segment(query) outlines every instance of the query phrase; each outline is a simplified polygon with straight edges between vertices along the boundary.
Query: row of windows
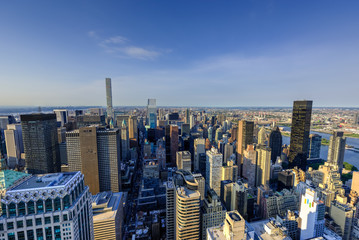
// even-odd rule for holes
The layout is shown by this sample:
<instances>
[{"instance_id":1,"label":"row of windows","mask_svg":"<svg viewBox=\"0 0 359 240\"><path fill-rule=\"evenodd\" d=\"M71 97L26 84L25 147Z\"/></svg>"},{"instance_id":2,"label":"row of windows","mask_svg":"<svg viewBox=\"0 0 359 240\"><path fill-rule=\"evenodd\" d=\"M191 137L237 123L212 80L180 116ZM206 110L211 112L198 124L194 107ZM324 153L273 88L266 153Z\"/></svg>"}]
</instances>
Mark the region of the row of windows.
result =
<instances>
[{"instance_id":1,"label":"row of windows","mask_svg":"<svg viewBox=\"0 0 359 240\"><path fill-rule=\"evenodd\" d=\"M41 199L35 202L31 200L26 203L22 201L16 205L15 203L11 203L8 205L2 203L2 216L7 215L7 217L23 216L33 214L37 214L41 213L48 212L58 211L70 208L71 205L70 196L71 195L73 201L78 198L84 189L84 184L82 180L71 193L70 195L66 195L62 200L58 197L54 199L41 200ZM63 203L63 207L61 207L61 200ZM8 215L6 214L8 210Z\"/></svg>"},{"instance_id":2,"label":"row of windows","mask_svg":"<svg viewBox=\"0 0 359 240\"><path fill-rule=\"evenodd\" d=\"M60 226L54 226L52 230L52 227L44 227L45 233L44 235L43 228L38 228L34 233L34 230L27 230L26 233L28 239L45 240L52 240L54 235L55 239L56 240L61 240L61 231ZM16 233L15 232L9 233L8 234L8 239L10 240L21 239L25 239L25 233L24 231L20 231ZM36 232L36 236L35 238L35 234ZM17 234L17 239L16 237Z\"/></svg>"},{"instance_id":3,"label":"row of windows","mask_svg":"<svg viewBox=\"0 0 359 240\"><path fill-rule=\"evenodd\" d=\"M23 228L26 224L26 227L41 226L44 224L51 224L51 217L49 216L44 218L44 222L42 219L43 218L36 218L34 222L33 219L26 219L25 221L21 220L19 220L15 222L10 222L12 221L7 222L7 230L11 230L15 228L15 224L17 228ZM58 215L54 216L52 218L53 223L57 223L60 222L60 216ZM68 220L68 216L69 215L65 214L63 216L63 221L67 221ZM2 223L0 223L0 231L3 231L4 229L4 224Z\"/></svg>"}]
</instances>

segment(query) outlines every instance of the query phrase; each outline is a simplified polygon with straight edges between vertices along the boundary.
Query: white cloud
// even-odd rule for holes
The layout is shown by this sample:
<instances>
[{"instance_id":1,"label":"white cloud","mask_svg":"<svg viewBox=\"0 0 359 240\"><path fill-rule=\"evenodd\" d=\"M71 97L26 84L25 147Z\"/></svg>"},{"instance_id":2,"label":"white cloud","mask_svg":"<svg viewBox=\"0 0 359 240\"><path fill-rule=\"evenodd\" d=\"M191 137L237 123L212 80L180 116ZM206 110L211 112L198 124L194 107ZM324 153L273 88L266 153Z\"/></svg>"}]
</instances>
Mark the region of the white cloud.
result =
<instances>
[{"instance_id":1,"label":"white cloud","mask_svg":"<svg viewBox=\"0 0 359 240\"><path fill-rule=\"evenodd\" d=\"M128 56L134 58L146 60L147 59L153 59L157 57L162 53L154 51L153 51L138 47L134 46L128 46L130 47L126 47L120 50L121 51Z\"/></svg>"},{"instance_id":2,"label":"white cloud","mask_svg":"<svg viewBox=\"0 0 359 240\"><path fill-rule=\"evenodd\" d=\"M122 36L118 35L99 41L98 45L102 48L108 53L123 58L130 58L144 60L153 60L155 59L164 53L170 53L172 50L167 49L163 50L159 50L147 49L143 47L137 46L130 44L130 40ZM97 35L95 31L89 31L88 34L89 37L97 39L101 39Z\"/></svg>"}]
</instances>

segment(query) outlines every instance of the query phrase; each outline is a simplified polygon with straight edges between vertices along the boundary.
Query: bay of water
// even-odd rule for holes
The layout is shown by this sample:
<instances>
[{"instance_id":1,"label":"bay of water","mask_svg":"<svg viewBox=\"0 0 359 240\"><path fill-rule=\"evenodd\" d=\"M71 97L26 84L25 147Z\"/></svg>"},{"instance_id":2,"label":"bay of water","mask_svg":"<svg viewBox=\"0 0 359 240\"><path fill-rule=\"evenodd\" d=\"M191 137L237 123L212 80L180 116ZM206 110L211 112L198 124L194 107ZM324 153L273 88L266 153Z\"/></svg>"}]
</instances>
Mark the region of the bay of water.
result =
<instances>
[{"instance_id":1,"label":"bay of water","mask_svg":"<svg viewBox=\"0 0 359 240\"><path fill-rule=\"evenodd\" d=\"M359 169L359 153L346 149L345 152L344 158L344 162L347 162L355 166ZM349 145L356 147L354 148L359 148L359 138L348 138L347 136L346 140L346 144ZM321 145L321 149L320 156L322 159L327 160L329 146L325 145ZM322 138L329 140L331 134L323 133L319 132L311 131L312 134L317 134L322 136ZM290 145L290 137L284 136L282 136L283 141L283 145L284 144ZM290 131L290 127L283 127L283 130L288 131Z\"/></svg>"}]
</instances>

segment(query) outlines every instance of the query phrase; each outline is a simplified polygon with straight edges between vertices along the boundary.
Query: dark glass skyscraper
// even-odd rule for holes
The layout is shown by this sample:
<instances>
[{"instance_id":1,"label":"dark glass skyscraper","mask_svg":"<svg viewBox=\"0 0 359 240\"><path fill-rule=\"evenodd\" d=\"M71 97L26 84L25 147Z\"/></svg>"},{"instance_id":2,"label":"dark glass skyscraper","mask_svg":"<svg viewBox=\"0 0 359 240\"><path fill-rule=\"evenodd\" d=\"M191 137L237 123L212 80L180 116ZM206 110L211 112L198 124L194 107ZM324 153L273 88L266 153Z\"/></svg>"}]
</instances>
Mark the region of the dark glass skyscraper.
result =
<instances>
[{"instance_id":1,"label":"dark glass skyscraper","mask_svg":"<svg viewBox=\"0 0 359 240\"><path fill-rule=\"evenodd\" d=\"M289 168L292 168L296 166L300 168L305 171L306 169L306 162L308 153L309 139L311 119L312 105L313 101L308 101L302 100L304 101L294 101L293 107L292 120L291 134L290 141L290 150L288 158L289 164Z\"/></svg>"},{"instance_id":2,"label":"dark glass skyscraper","mask_svg":"<svg viewBox=\"0 0 359 240\"><path fill-rule=\"evenodd\" d=\"M281 156L282 148L282 136L278 126L271 131L269 138L269 146L271 149L271 160L273 164L276 162L277 157L279 157Z\"/></svg>"},{"instance_id":3,"label":"dark glass skyscraper","mask_svg":"<svg viewBox=\"0 0 359 240\"><path fill-rule=\"evenodd\" d=\"M27 115L20 115L23 136L23 140L25 157L25 165L29 173L34 174L52 173L61 171L61 165L59 153L58 139L57 126L56 114L31 114Z\"/></svg>"},{"instance_id":4,"label":"dark glass skyscraper","mask_svg":"<svg viewBox=\"0 0 359 240\"><path fill-rule=\"evenodd\" d=\"M322 137L320 135L316 134L311 134L309 137L309 142L308 155L307 157L311 159L320 158L320 153L321 143Z\"/></svg>"}]
</instances>

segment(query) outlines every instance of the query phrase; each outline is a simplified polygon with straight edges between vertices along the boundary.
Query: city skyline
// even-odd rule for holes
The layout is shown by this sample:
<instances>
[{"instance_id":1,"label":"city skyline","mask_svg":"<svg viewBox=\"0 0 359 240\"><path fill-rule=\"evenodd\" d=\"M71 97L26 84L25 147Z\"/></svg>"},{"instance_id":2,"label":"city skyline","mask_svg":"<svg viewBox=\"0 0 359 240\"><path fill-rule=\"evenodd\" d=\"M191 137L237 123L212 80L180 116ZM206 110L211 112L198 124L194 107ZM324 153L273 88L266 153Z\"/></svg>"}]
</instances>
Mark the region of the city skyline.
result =
<instances>
[{"instance_id":1,"label":"city skyline","mask_svg":"<svg viewBox=\"0 0 359 240\"><path fill-rule=\"evenodd\" d=\"M318 107L355 107L357 83L356 77L359 73L355 64L359 59L356 46L359 39L359 32L355 23L359 17L356 13L358 3L353 1L343 4L328 3L323 1L298 3L278 2L229 2L225 4L202 2L180 4L164 2L156 5L148 1L139 3L127 2L102 4L77 1L69 5L57 3L39 5L22 2L18 4L4 3L0 11L0 25L3 35L1 47L0 76L2 89L1 106L21 106L25 103L34 106L95 105L106 106L103 78L112 77L113 106L142 106L147 98L158 98L158 105L177 106L190 106L194 101L199 106L242 106L255 107L264 105L283 107L297 99L312 99Z\"/></svg>"}]
</instances>

